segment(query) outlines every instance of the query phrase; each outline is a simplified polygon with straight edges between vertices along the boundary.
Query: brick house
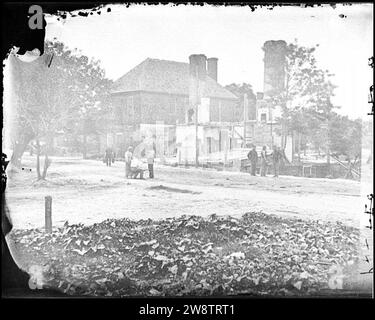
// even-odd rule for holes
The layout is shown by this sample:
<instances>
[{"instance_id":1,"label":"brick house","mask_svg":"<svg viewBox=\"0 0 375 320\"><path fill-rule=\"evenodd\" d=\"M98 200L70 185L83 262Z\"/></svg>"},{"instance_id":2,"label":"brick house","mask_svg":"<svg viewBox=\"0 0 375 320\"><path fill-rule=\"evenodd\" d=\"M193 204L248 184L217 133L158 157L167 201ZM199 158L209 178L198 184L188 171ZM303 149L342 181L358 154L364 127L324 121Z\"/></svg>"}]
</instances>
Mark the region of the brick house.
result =
<instances>
[{"instance_id":1,"label":"brick house","mask_svg":"<svg viewBox=\"0 0 375 320\"><path fill-rule=\"evenodd\" d=\"M242 113L239 106L237 97L217 82L217 58L207 58L203 55L197 55L204 58L199 61L192 61L188 63L148 58L125 74L114 83L111 95L116 114L111 143L120 148L119 152L123 153L123 146L133 144L135 140L140 139L135 132L139 131L143 124L155 125L163 123L167 127L195 122L193 104L202 102L192 101L192 89L195 93L195 85L199 86L198 92L199 98L204 98L205 110L198 112L200 122L232 122L241 121ZM194 82L194 76L191 69L199 71L199 81ZM170 144L175 137L173 133L173 138L169 134ZM199 116L204 113L204 117Z\"/></svg>"},{"instance_id":2,"label":"brick house","mask_svg":"<svg viewBox=\"0 0 375 320\"><path fill-rule=\"evenodd\" d=\"M189 63L171 61L148 58L117 80L114 84L112 92L112 99L118 112L118 120L124 125L138 126L142 123L154 124L157 121L162 121L166 124L184 123L186 120L186 113L189 107L189 85L190 80ZM237 97L217 83L216 79L214 78L217 73L217 66L215 71L208 70L204 80L205 84L202 96L210 99L210 110L209 121L224 121L231 122L240 121L240 110L236 110Z\"/></svg>"}]
</instances>

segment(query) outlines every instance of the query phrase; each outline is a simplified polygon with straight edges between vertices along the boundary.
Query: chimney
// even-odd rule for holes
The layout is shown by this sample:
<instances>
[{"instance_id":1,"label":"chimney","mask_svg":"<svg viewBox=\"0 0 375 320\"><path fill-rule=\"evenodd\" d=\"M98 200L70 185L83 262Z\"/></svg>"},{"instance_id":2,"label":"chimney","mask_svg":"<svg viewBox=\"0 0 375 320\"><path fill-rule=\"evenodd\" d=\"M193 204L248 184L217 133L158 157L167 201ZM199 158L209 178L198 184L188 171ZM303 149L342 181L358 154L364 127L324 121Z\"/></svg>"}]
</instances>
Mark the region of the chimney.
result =
<instances>
[{"instance_id":1,"label":"chimney","mask_svg":"<svg viewBox=\"0 0 375 320\"><path fill-rule=\"evenodd\" d=\"M199 80L205 80L205 79L207 72L207 59L205 55L201 54L194 54L189 56L190 66L190 75L195 77L198 75Z\"/></svg>"},{"instance_id":2,"label":"chimney","mask_svg":"<svg viewBox=\"0 0 375 320\"><path fill-rule=\"evenodd\" d=\"M217 82L218 78L218 58L211 57L213 58L207 58L207 75L213 79Z\"/></svg>"},{"instance_id":3,"label":"chimney","mask_svg":"<svg viewBox=\"0 0 375 320\"><path fill-rule=\"evenodd\" d=\"M285 41L281 40L276 41L272 40L265 42L263 48L265 54L264 57L264 87L263 89L265 96L270 96L281 93L285 88L285 79L286 53L287 45Z\"/></svg>"},{"instance_id":4,"label":"chimney","mask_svg":"<svg viewBox=\"0 0 375 320\"><path fill-rule=\"evenodd\" d=\"M187 123L194 122L195 113L197 106L201 103L201 99L204 91L204 86L206 78L207 72L207 59L205 55L201 54L194 54L189 56L189 108L187 111L185 118Z\"/></svg>"}]
</instances>

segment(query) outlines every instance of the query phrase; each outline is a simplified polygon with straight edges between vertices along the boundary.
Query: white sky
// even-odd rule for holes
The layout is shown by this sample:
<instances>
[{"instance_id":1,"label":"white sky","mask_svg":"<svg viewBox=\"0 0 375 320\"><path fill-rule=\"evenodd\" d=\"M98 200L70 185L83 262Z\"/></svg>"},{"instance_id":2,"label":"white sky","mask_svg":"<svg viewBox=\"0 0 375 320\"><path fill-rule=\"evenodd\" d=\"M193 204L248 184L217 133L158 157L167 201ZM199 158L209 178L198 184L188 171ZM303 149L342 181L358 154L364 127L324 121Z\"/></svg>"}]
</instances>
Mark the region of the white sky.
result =
<instances>
[{"instance_id":1,"label":"white sky","mask_svg":"<svg viewBox=\"0 0 375 320\"><path fill-rule=\"evenodd\" d=\"M332 80L338 87L335 91L334 104L341 107L340 113L348 115L352 118L363 117L369 112L368 89L372 81L372 70L368 65L368 58L373 56L373 4L354 4L350 6L337 5L336 10L329 6L310 8L288 7L276 7L272 10L261 8L252 12L250 8L237 6L214 6L132 5L128 8L124 5L111 6L112 12L108 13L103 10L102 14L85 17L69 17L62 23L52 18L47 20L47 38L61 41L71 48L79 48L83 54L100 60L107 76L112 79L117 79L148 57L162 59L187 62L189 55L202 53L209 57L218 57L218 81L223 85L246 82L251 84L255 92L263 90L263 52L261 48L266 40L282 40L293 42L296 38L299 44L305 46L319 45L316 55L319 66L335 74ZM345 14L347 18L340 18L339 14Z\"/></svg>"}]
</instances>

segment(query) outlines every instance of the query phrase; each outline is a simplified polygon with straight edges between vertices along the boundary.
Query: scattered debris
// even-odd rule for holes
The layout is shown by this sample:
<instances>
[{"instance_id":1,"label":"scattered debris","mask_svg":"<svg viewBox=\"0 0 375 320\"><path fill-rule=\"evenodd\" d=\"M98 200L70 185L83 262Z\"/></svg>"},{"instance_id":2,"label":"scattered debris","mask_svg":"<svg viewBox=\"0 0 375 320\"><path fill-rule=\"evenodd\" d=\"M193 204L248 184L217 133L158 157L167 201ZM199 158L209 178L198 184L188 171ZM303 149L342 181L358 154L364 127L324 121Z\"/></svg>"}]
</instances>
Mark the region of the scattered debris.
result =
<instances>
[{"instance_id":1,"label":"scattered debris","mask_svg":"<svg viewBox=\"0 0 375 320\"><path fill-rule=\"evenodd\" d=\"M45 286L56 288L72 295L107 296L151 295L157 296L210 295L250 294L255 295L310 295L320 291L329 289L329 273L334 265L344 266L358 260L357 246L359 237L359 230L340 223L322 223L297 219L285 219L260 212L244 214L241 219L212 215L207 218L195 216L185 216L154 221L150 219L137 221L126 219L110 219L90 226L65 224L48 235L42 229L22 230L14 230L11 235L15 242L20 253L30 264L43 266L43 282Z\"/></svg>"}]
</instances>

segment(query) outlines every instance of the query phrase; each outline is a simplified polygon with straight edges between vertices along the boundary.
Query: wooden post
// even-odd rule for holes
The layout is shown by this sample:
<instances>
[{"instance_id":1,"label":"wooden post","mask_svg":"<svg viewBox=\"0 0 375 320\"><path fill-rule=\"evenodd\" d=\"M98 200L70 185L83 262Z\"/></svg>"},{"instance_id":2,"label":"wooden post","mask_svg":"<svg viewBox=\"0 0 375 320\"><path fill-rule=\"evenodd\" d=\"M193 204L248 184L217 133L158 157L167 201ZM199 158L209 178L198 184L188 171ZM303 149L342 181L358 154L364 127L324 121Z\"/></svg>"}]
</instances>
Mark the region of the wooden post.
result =
<instances>
[{"instance_id":1,"label":"wooden post","mask_svg":"<svg viewBox=\"0 0 375 320\"><path fill-rule=\"evenodd\" d=\"M52 197L50 196L46 196L45 199L45 228L46 232L51 233L52 231Z\"/></svg>"},{"instance_id":2,"label":"wooden post","mask_svg":"<svg viewBox=\"0 0 375 320\"><path fill-rule=\"evenodd\" d=\"M225 140L224 149L225 147L224 152L224 168L228 167L227 166L228 152L229 130L227 128L225 131L225 138L224 142Z\"/></svg>"},{"instance_id":3,"label":"wooden post","mask_svg":"<svg viewBox=\"0 0 375 320\"><path fill-rule=\"evenodd\" d=\"M248 116L247 117L248 101L248 97L246 93L245 93L243 98L244 100L243 117L243 122L244 130L243 134L244 142L243 146L246 148L246 123Z\"/></svg>"},{"instance_id":4,"label":"wooden post","mask_svg":"<svg viewBox=\"0 0 375 320\"><path fill-rule=\"evenodd\" d=\"M326 152L327 170L327 175L329 176L331 175L330 154L330 149L329 142L330 144L329 127L329 122L328 117L325 124L326 130Z\"/></svg>"}]
</instances>

